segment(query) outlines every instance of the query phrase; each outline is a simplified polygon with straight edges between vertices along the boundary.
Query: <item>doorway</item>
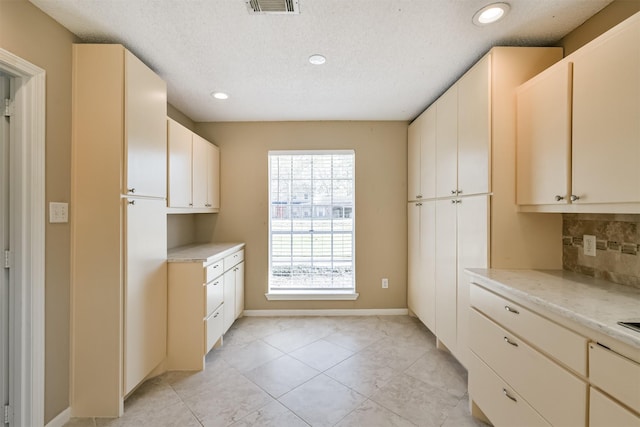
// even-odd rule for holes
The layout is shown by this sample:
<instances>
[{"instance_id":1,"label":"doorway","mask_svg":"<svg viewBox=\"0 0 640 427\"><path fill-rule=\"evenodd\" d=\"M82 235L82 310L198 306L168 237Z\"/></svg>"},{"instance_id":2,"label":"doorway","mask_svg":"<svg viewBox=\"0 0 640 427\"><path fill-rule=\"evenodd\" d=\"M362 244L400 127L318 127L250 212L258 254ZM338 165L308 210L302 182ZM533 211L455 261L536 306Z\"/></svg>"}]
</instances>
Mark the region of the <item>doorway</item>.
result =
<instances>
[{"instance_id":1,"label":"doorway","mask_svg":"<svg viewBox=\"0 0 640 427\"><path fill-rule=\"evenodd\" d=\"M0 330L0 371L4 411L0 413L0 426L3 422L12 426L44 426L44 326L45 158L45 72L40 68L5 50L0 48L0 131L2 172L0 176L0 240L3 245L0 286L2 326ZM11 102L5 103L6 98L11 98Z\"/></svg>"}]
</instances>

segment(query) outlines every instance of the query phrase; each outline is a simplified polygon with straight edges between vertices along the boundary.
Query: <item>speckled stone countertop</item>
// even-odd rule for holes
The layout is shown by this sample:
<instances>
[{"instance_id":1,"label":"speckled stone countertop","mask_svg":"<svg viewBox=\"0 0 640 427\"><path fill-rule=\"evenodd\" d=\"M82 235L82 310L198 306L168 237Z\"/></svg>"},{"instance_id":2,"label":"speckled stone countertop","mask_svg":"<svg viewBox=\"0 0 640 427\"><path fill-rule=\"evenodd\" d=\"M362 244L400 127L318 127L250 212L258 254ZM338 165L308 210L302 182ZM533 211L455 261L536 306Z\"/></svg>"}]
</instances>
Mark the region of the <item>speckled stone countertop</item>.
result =
<instances>
[{"instance_id":1,"label":"speckled stone countertop","mask_svg":"<svg viewBox=\"0 0 640 427\"><path fill-rule=\"evenodd\" d=\"M535 306L548 311L640 349L640 333L625 327L617 325L616 321L640 320L640 289L593 278L568 271L476 269L468 269L464 271L471 276L474 282L500 292L508 298L510 294Z\"/></svg>"},{"instance_id":2,"label":"speckled stone countertop","mask_svg":"<svg viewBox=\"0 0 640 427\"><path fill-rule=\"evenodd\" d=\"M202 262L203 264L207 264L216 261L241 249L246 245L243 243L206 243L202 244L192 244L169 249L167 258L168 262Z\"/></svg>"}]
</instances>

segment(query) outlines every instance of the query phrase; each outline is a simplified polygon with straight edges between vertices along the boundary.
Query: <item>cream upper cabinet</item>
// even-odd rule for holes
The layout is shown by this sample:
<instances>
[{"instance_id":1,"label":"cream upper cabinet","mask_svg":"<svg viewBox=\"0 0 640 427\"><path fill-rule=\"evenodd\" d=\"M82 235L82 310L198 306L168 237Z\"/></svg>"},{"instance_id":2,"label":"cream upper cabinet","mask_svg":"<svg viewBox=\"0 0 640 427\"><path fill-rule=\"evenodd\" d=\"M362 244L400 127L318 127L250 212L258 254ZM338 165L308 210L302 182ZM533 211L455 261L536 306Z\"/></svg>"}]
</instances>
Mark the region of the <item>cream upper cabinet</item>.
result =
<instances>
[{"instance_id":1,"label":"cream upper cabinet","mask_svg":"<svg viewBox=\"0 0 640 427\"><path fill-rule=\"evenodd\" d=\"M122 194L139 195L166 198L166 174L167 136L164 116L166 115L166 83L143 63L126 49L124 54L125 76L125 137L124 141L126 153L125 160L125 187Z\"/></svg>"},{"instance_id":2,"label":"cream upper cabinet","mask_svg":"<svg viewBox=\"0 0 640 427\"><path fill-rule=\"evenodd\" d=\"M566 204L571 194L570 182L571 144L571 63L563 61L553 65L535 78L520 87L517 94L517 201L518 205L533 205L559 203Z\"/></svg>"},{"instance_id":3,"label":"cream upper cabinet","mask_svg":"<svg viewBox=\"0 0 640 427\"><path fill-rule=\"evenodd\" d=\"M220 207L220 156L218 147L171 119L168 119L168 133L169 137L168 148L168 201L169 213L218 212Z\"/></svg>"},{"instance_id":4,"label":"cream upper cabinet","mask_svg":"<svg viewBox=\"0 0 640 427\"><path fill-rule=\"evenodd\" d=\"M408 201L412 200L431 199L435 197L436 155L436 109L433 107L428 109L415 119L409 127L408 134Z\"/></svg>"},{"instance_id":5,"label":"cream upper cabinet","mask_svg":"<svg viewBox=\"0 0 640 427\"><path fill-rule=\"evenodd\" d=\"M640 14L636 14L565 58L559 63L522 85L518 92L518 177L517 200L522 210L556 212L631 213L640 212L640 133L640 48Z\"/></svg>"},{"instance_id":6,"label":"cream upper cabinet","mask_svg":"<svg viewBox=\"0 0 640 427\"><path fill-rule=\"evenodd\" d=\"M484 57L458 81L458 123L457 154L458 158L457 171L457 191L459 195L467 195L484 194L490 192L491 138L490 90L491 68L491 52Z\"/></svg>"},{"instance_id":7,"label":"cream upper cabinet","mask_svg":"<svg viewBox=\"0 0 640 427\"><path fill-rule=\"evenodd\" d=\"M640 122L640 37L640 15L635 15L589 45L587 49L576 52L573 58L573 112L572 193L578 198L574 203L629 203L640 202Z\"/></svg>"},{"instance_id":8,"label":"cream upper cabinet","mask_svg":"<svg viewBox=\"0 0 640 427\"><path fill-rule=\"evenodd\" d=\"M458 138L458 88L455 84L436 101L436 193L436 197L447 197L457 195L457 164L458 148L457 144Z\"/></svg>"},{"instance_id":9,"label":"cream upper cabinet","mask_svg":"<svg viewBox=\"0 0 640 427\"><path fill-rule=\"evenodd\" d=\"M186 208L193 206L191 189L192 185L192 139L193 133L188 129L172 119L167 119L168 129L168 199L167 204L169 207Z\"/></svg>"}]
</instances>

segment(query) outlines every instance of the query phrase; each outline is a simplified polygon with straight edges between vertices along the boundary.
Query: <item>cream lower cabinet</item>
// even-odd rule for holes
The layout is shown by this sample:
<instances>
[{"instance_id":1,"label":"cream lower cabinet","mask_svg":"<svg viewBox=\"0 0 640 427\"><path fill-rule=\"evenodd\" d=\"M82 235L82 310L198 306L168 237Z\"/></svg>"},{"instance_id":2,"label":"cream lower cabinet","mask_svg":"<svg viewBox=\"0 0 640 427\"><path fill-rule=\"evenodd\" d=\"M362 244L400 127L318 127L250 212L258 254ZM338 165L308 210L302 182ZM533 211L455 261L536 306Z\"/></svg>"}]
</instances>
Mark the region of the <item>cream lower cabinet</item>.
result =
<instances>
[{"instance_id":1,"label":"cream lower cabinet","mask_svg":"<svg viewBox=\"0 0 640 427\"><path fill-rule=\"evenodd\" d=\"M224 293L225 307L223 327L223 332L226 333L236 319L241 316L244 309L244 249L234 254L226 257L224 260Z\"/></svg>"},{"instance_id":2,"label":"cream lower cabinet","mask_svg":"<svg viewBox=\"0 0 640 427\"><path fill-rule=\"evenodd\" d=\"M218 212L220 207L220 180L219 176L220 164L219 148L172 119L167 119L168 137L168 201L169 213L203 213Z\"/></svg>"},{"instance_id":3,"label":"cream lower cabinet","mask_svg":"<svg viewBox=\"0 0 640 427\"><path fill-rule=\"evenodd\" d=\"M169 284L168 301L168 340L167 369L172 370L203 370L205 365L204 356L218 343L222 343L222 338L235 319L241 315L244 308L244 250L242 249L222 258L207 262L170 262L168 269Z\"/></svg>"},{"instance_id":4,"label":"cream lower cabinet","mask_svg":"<svg viewBox=\"0 0 640 427\"><path fill-rule=\"evenodd\" d=\"M436 231L435 213L436 201L425 201L408 203L408 242L409 246L408 267L408 307L431 331L435 333L436 321L435 270L435 253Z\"/></svg>"}]
</instances>

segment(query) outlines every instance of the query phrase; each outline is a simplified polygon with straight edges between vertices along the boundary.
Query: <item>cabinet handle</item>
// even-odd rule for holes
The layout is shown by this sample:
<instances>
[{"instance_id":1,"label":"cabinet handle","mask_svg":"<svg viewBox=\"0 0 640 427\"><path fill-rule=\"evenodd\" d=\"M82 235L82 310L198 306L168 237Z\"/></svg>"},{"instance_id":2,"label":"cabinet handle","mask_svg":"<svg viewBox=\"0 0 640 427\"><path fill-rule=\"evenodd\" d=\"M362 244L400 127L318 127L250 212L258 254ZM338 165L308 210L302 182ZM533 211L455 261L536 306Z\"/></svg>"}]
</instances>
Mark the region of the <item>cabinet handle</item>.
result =
<instances>
[{"instance_id":1,"label":"cabinet handle","mask_svg":"<svg viewBox=\"0 0 640 427\"><path fill-rule=\"evenodd\" d=\"M505 342L515 347L518 347L518 343L515 342L510 340L509 338L505 336L504 339Z\"/></svg>"},{"instance_id":2,"label":"cabinet handle","mask_svg":"<svg viewBox=\"0 0 640 427\"><path fill-rule=\"evenodd\" d=\"M556 195L555 198L556 201L560 201L565 199L565 197L564 196Z\"/></svg>"},{"instance_id":3,"label":"cabinet handle","mask_svg":"<svg viewBox=\"0 0 640 427\"><path fill-rule=\"evenodd\" d=\"M424 196L420 195L415 196L418 198L416 199L420 199Z\"/></svg>"},{"instance_id":4,"label":"cabinet handle","mask_svg":"<svg viewBox=\"0 0 640 427\"><path fill-rule=\"evenodd\" d=\"M219 283L221 282L217 281L213 283L212 286L216 286L220 284Z\"/></svg>"},{"instance_id":5,"label":"cabinet handle","mask_svg":"<svg viewBox=\"0 0 640 427\"><path fill-rule=\"evenodd\" d=\"M450 201L452 202L450 203L454 204L458 204L462 203L462 200L455 199Z\"/></svg>"},{"instance_id":6,"label":"cabinet handle","mask_svg":"<svg viewBox=\"0 0 640 427\"><path fill-rule=\"evenodd\" d=\"M514 402L517 402L517 399L509 394L507 390L504 387L503 390L503 394L508 398Z\"/></svg>"},{"instance_id":7,"label":"cabinet handle","mask_svg":"<svg viewBox=\"0 0 640 427\"><path fill-rule=\"evenodd\" d=\"M189 203L189 206L192 207L193 205L193 203Z\"/></svg>"},{"instance_id":8,"label":"cabinet handle","mask_svg":"<svg viewBox=\"0 0 640 427\"><path fill-rule=\"evenodd\" d=\"M416 206L419 207L423 205L422 203L416 203Z\"/></svg>"},{"instance_id":9,"label":"cabinet handle","mask_svg":"<svg viewBox=\"0 0 640 427\"><path fill-rule=\"evenodd\" d=\"M580 199L580 197L576 195L571 195L570 199L573 203L574 202Z\"/></svg>"},{"instance_id":10,"label":"cabinet handle","mask_svg":"<svg viewBox=\"0 0 640 427\"><path fill-rule=\"evenodd\" d=\"M135 188L131 188L127 190L129 192L127 193L131 193L134 194L135 192Z\"/></svg>"},{"instance_id":11,"label":"cabinet handle","mask_svg":"<svg viewBox=\"0 0 640 427\"><path fill-rule=\"evenodd\" d=\"M127 204L131 205L135 205L135 200L132 200L127 202L129 203Z\"/></svg>"},{"instance_id":12,"label":"cabinet handle","mask_svg":"<svg viewBox=\"0 0 640 427\"><path fill-rule=\"evenodd\" d=\"M217 312L213 317L213 318L217 318L219 314L219 312Z\"/></svg>"},{"instance_id":13,"label":"cabinet handle","mask_svg":"<svg viewBox=\"0 0 640 427\"><path fill-rule=\"evenodd\" d=\"M458 195L457 190L451 190L451 194L453 195L457 195L457 193Z\"/></svg>"},{"instance_id":14,"label":"cabinet handle","mask_svg":"<svg viewBox=\"0 0 640 427\"><path fill-rule=\"evenodd\" d=\"M512 308L507 305L507 306L504 307L506 311L507 311L514 314L519 314L519 311Z\"/></svg>"},{"instance_id":15,"label":"cabinet handle","mask_svg":"<svg viewBox=\"0 0 640 427\"><path fill-rule=\"evenodd\" d=\"M463 190L459 189L458 191L457 189L457 194L463 194Z\"/></svg>"}]
</instances>

